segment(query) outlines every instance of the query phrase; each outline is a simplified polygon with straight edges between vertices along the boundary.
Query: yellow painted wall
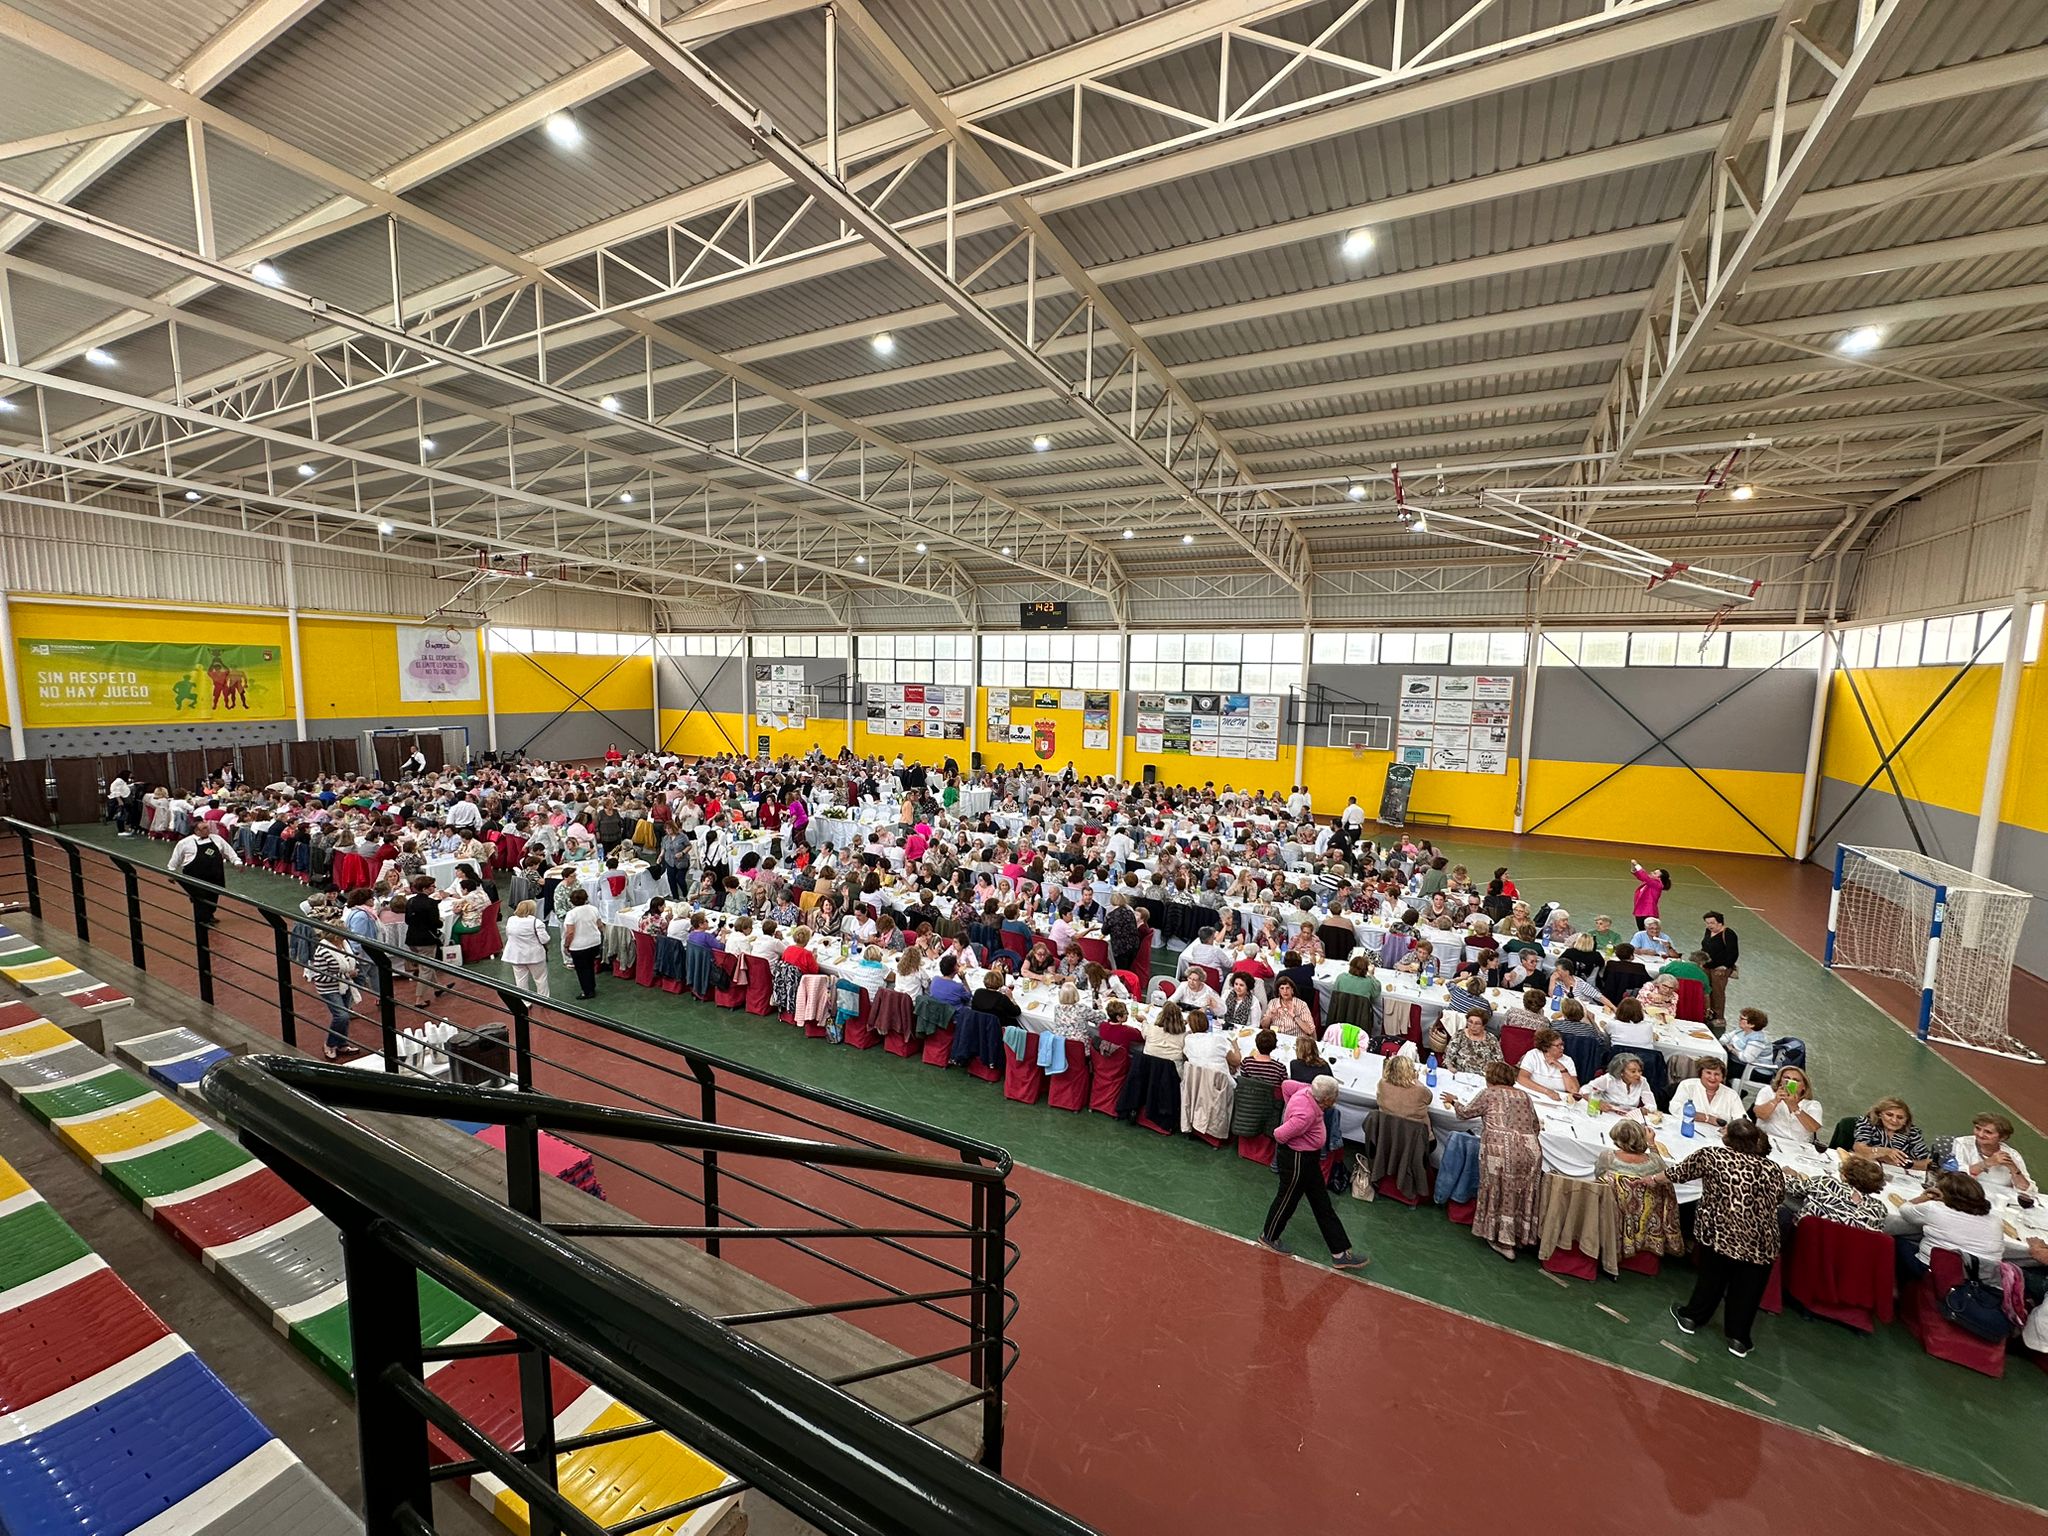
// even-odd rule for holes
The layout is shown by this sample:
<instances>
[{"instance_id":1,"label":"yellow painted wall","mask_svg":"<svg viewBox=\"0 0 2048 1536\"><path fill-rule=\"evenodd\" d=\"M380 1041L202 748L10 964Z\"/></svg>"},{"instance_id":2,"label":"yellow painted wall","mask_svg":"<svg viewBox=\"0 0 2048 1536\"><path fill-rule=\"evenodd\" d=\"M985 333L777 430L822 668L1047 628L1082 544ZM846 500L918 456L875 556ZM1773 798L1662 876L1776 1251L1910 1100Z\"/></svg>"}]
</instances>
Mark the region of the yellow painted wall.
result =
<instances>
[{"instance_id":1,"label":"yellow painted wall","mask_svg":"<svg viewBox=\"0 0 2048 1536\"><path fill-rule=\"evenodd\" d=\"M524 713L555 713L576 702L576 709L597 709L620 715L650 709L652 689L652 661L648 656L620 657L546 654L535 657L500 653L492 657L495 708L500 716Z\"/></svg>"},{"instance_id":2,"label":"yellow painted wall","mask_svg":"<svg viewBox=\"0 0 2048 1536\"><path fill-rule=\"evenodd\" d=\"M399 698L399 667L395 626L302 616L299 622L307 720L435 721L459 714L483 714L480 686L477 702L402 703Z\"/></svg>"},{"instance_id":3,"label":"yellow painted wall","mask_svg":"<svg viewBox=\"0 0 2048 1536\"><path fill-rule=\"evenodd\" d=\"M1525 825L1540 834L1634 845L1650 844L1775 856L1791 848L1796 831L1802 774L1718 769L1701 770L1713 789L1682 767L1639 764L1628 768L1559 814L1551 813L1613 772L1613 765L1533 760Z\"/></svg>"},{"instance_id":4,"label":"yellow painted wall","mask_svg":"<svg viewBox=\"0 0 2048 1536\"><path fill-rule=\"evenodd\" d=\"M1980 808L2001 668L1979 665L1943 699L1928 720L1892 759L1889 767L1907 798L1973 816ZM1823 776L1857 786L1876 771L1885 751L1900 741L1956 674L1955 666L1855 670L1855 685L1884 746L1874 744L1845 673L1831 678L1822 766ZM2048 750L2048 664L2037 662L2023 667L2001 821L2048 833L2048 792L2032 768ZM1891 777L1879 772L1870 792L1893 795Z\"/></svg>"},{"instance_id":5,"label":"yellow painted wall","mask_svg":"<svg viewBox=\"0 0 2048 1536\"><path fill-rule=\"evenodd\" d=\"M1054 751L1049 759L1038 759L1031 743L987 742L982 746L984 764L994 767L1039 766L1058 772L1071 761L1078 776L1089 777L1113 776L1116 770L1116 733L1122 728L1121 695L1111 694L1109 746L1092 750L1084 747L1084 711L1055 708L1016 708L1010 719L1036 727L1039 721L1050 721L1054 728ZM974 690L974 716L986 736L987 689ZM1127 754L1125 772L1133 775L1137 770L1131 767L1131 754ZM1013 700L1025 695L1023 691L1011 690Z\"/></svg>"},{"instance_id":6,"label":"yellow painted wall","mask_svg":"<svg viewBox=\"0 0 2048 1536\"><path fill-rule=\"evenodd\" d=\"M1139 779L1148 765L1155 768L1159 783L1196 788L1212 782L1220 789L1226 785L1241 791L1287 794L1294 786L1294 756L1292 740L1282 742L1277 760L1271 761L1172 754L1140 754L1135 750L1135 738L1127 744L1125 763L1127 776Z\"/></svg>"},{"instance_id":7,"label":"yellow painted wall","mask_svg":"<svg viewBox=\"0 0 2048 1536\"><path fill-rule=\"evenodd\" d=\"M15 599L10 606L16 640L63 639L169 643L205 643L265 645L286 653L287 625L284 615L207 614L176 611L139 604L121 608L31 603ZM280 718L292 719L289 657L282 676L283 704ZM25 700L23 725L32 729L40 727L33 700Z\"/></svg>"}]
</instances>

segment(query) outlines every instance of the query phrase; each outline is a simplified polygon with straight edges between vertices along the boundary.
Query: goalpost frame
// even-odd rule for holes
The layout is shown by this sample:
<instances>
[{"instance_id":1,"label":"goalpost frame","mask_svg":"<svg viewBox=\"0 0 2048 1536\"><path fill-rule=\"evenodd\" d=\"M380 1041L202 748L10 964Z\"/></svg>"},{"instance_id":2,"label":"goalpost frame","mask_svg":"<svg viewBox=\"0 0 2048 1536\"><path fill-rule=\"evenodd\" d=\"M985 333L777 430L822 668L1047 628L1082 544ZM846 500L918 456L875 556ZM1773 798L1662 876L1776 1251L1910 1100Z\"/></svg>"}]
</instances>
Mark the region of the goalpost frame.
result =
<instances>
[{"instance_id":1,"label":"goalpost frame","mask_svg":"<svg viewBox=\"0 0 2048 1536\"><path fill-rule=\"evenodd\" d=\"M1834 969L1841 894L1848 852L1855 851L1858 857L1931 891L1933 898L1921 985L1916 1034L1924 1043L1930 1039L1936 979L1948 897L1948 887L1915 874L1859 848L1838 844L1830 899L1824 957L1825 968Z\"/></svg>"}]
</instances>

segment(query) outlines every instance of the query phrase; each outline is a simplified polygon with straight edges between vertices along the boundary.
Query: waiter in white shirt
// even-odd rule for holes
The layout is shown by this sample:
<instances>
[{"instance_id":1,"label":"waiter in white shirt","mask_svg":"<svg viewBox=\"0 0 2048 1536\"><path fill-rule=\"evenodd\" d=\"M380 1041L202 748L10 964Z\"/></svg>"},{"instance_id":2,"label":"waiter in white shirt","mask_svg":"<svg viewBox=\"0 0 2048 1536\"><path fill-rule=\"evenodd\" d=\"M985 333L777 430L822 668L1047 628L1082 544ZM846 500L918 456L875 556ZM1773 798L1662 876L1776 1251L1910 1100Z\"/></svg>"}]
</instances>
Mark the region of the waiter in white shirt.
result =
<instances>
[{"instance_id":1,"label":"waiter in white shirt","mask_svg":"<svg viewBox=\"0 0 2048 1536\"><path fill-rule=\"evenodd\" d=\"M416 777L427 770L427 761L423 750L416 746L400 765L400 777L405 778Z\"/></svg>"},{"instance_id":2,"label":"waiter in white shirt","mask_svg":"<svg viewBox=\"0 0 2048 1536\"><path fill-rule=\"evenodd\" d=\"M129 811L133 788L123 776L117 773L106 787L106 796L109 819L114 823L118 836L127 837L131 835Z\"/></svg>"},{"instance_id":3,"label":"waiter in white shirt","mask_svg":"<svg viewBox=\"0 0 2048 1536\"><path fill-rule=\"evenodd\" d=\"M227 864L241 865L243 861L232 846L221 838L214 822L202 819L196 823L192 832L175 845L167 865L169 871L218 890L225 885ZM189 889L194 905L195 922L202 928L214 926L217 898Z\"/></svg>"},{"instance_id":4,"label":"waiter in white shirt","mask_svg":"<svg viewBox=\"0 0 2048 1536\"><path fill-rule=\"evenodd\" d=\"M1349 800L1341 816L1342 825L1353 833L1362 830L1366 817L1363 809L1354 795Z\"/></svg>"},{"instance_id":5,"label":"waiter in white shirt","mask_svg":"<svg viewBox=\"0 0 2048 1536\"><path fill-rule=\"evenodd\" d=\"M448 826L459 831L474 831L482 826L482 814L475 802L466 794L459 798L448 808L445 819Z\"/></svg>"},{"instance_id":6,"label":"waiter in white shirt","mask_svg":"<svg viewBox=\"0 0 2048 1536\"><path fill-rule=\"evenodd\" d=\"M1304 815L1312 812L1312 796L1304 786L1297 786L1287 799L1286 806L1289 815L1298 820Z\"/></svg>"}]
</instances>

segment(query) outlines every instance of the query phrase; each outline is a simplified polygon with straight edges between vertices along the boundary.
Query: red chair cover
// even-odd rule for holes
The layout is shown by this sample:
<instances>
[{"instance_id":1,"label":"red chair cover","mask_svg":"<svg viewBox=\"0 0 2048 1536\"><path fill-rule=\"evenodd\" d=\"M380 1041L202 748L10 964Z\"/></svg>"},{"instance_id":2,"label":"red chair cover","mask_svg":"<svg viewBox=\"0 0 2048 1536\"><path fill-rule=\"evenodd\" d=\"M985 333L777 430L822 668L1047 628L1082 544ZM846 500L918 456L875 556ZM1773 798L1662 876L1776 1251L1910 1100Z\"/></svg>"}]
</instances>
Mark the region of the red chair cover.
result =
<instances>
[{"instance_id":1,"label":"red chair cover","mask_svg":"<svg viewBox=\"0 0 2048 1536\"><path fill-rule=\"evenodd\" d=\"M1027 936L1007 930L1001 930L1000 937L1002 948L1020 958L1028 957L1029 947Z\"/></svg>"},{"instance_id":2,"label":"red chair cover","mask_svg":"<svg viewBox=\"0 0 2048 1536\"><path fill-rule=\"evenodd\" d=\"M1110 968L1111 960L1107 943L1105 939L1083 936L1076 939L1084 960Z\"/></svg>"},{"instance_id":3,"label":"red chair cover","mask_svg":"<svg viewBox=\"0 0 2048 1536\"><path fill-rule=\"evenodd\" d=\"M1679 1019L1702 1024L1707 1018L1707 990L1703 984L1691 978L1678 978L1677 983L1677 1002L1676 1009Z\"/></svg>"},{"instance_id":4,"label":"red chair cover","mask_svg":"<svg viewBox=\"0 0 2048 1536\"><path fill-rule=\"evenodd\" d=\"M918 1057L922 1052L924 1044L913 1035L891 1033L882 1036L882 1046L886 1053L907 1059Z\"/></svg>"},{"instance_id":5,"label":"red chair cover","mask_svg":"<svg viewBox=\"0 0 2048 1536\"><path fill-rule=\"evenodd\" d=\"M714 956L721 979L714 989L713 1000L716 1006L728 1009L737 1009L743 1006L745 999L745 982L735 982L734 978L739 968L739 957L724 951L720 951Z\"/></svg>"},{"instance_id":6,"label":"red chair cover","mask_svg":"<svg viewBox=\"0 0 2048 1536\"><path fill-rule=\"evenodd\" d=\"M1067 1070L1047 1077L1048 1099L1053 1108L1074 1112L1085 1112L1090 1108L1093 1058L1080 1040L1069 1040L1066 1049Z\"/></svg>"},{"instance_id":7,"label":"red chair cover","mask_svg":"<svg viewBox=\"0 0 2048 1536\"><path fill-rule=\"evenodd\" d=\"M652 933L638 932L635 936L635 961L633 977L638 986L651 987L655 980L655 961L656 937Z\"/></svg>"},{"instance_id":8,"label":"red chair cover","mask_svg":"<svg viewBox=\"0 0 2048 1536\"><path fill-rule=\"evenodd\" d=\"M345 892L373 884L373 878L368 876L366 864L360 855L352 851L335 856L331 872L337 890Z\"/></svg>"},{"instance_id":9,"label":"red chair cover","mask_svg":"<svg viewBox=\"0 0 2048 1536\"><path fill-rule=\"evenodd\" d=\"M470 963L497 958L502 948L498 909L494 906L488 906L483 910L478 931L462 936L459 942L465 963Z\"/></svg>"},{"instance_id":10,"label":"red chair cover","mask_svg":"<svg viewBox=\"0 0 2048 1536\"><path fill-rule=\"evenodd\" d=\"M955 1027L950 1025L943 1029L936 1031L925 1039L922 1052L922 1058L925 1064L937 1066L942 1069L948 1066L956 1032Z\"/></svg>"},{"instance_id":11,"label":"red chair cover","mask_svg":"<svg viewBox=\"0 0 2048 1536\"><path fill-rule=\"evenodd\" d=\"M1220 993L1222 989L1222 975L1219 968L1201 963L1191 962L1188 967L1189 972L1199 972L1205 977L1211 989Z\"/></svg>"},{"instance_id":12,"label":"red chair cover","mask_svg":"<svg viewBox=\"0 0 2048 1536\"><path fill-rule=\"evenodd\" d=\"M1423 1197L1419 1195L1409 1195L1400 1190L1398 1182L1391 1174L1378 1180L1374 1186L1378 1195L1412 1207L1419 1207L1423 1202Z\"/></svg>"},{"instance_id":13,"label":"red chair cover","mask_svg":"<svg viewBox=\"0 0 2048 1536\"><path fill-rule=\"evenodd\" d=\"M1037 1065L1038 1039L1037 1034L1026 1034L1026 1054L1022 1057L1006 1043L1004 1049L1005 1065L1003 1078L1004 1098L1027 1104L1036 1104L1044 1093L1047 1079L1045 1071Z\"/></svg>"},{"instance_id":14,"label":"red chair cover","mask_svg":"<svg viewBox=\"0 0 2048 1536\"><path fill-rule=\"evenodd\" d=\"M1888 1234L1813 1217L1802 1218L1795 1232L1785 1290L1805 1311L1871 1333L1878 1322L1892 1322L1895 1310L1895 1247Z\"/></svg>"},{"instance_id":15,"label":"red chair cover","mask_svg":"<svg viewBox=\"0 0 2048 1536\"><path fill-rule=\"evenodd\" d=\"M1105 1024L1099 1029L1102 1041L1119 1046L1113 1054L1096 1053L1093 1058L1090 1107L1097 1112L1116 1117L1118 1102L1135 1053L1143 1048L1143 1032L1126 1025Z\"/></svg>"},{"instance_id":16,"label":"red chair cover","mask_svg":"<svg viewBox=\"0 0 2048 1536\"><path fill-rule=\"evenodd\" d=\"M1129 970L1117 970L1113 974L1126 988L1132 1000L1141 999L1143 992L1143 983L1137 972Z\"/></svg>"},{"instance_id":17,"label":"red chair cover","mask_svg":"<svg viewBox=\"0 0 2048 1536\"><path fill-rule=\"evenodd\" d=\"M1500 1046L1504 1060L1510 1065L1518 1065L1523 1056L1534 1048L1535 1032L1523 1026L1503 1025L1500 1037Z\"/></svg>"},{"instance_id":18,"label":"red chair cover","mask_svg":"<svg viewBox=\"0 0 2048 1536\"><path fill-rule=\"evenodd\" d=\"M749 962L745 991L745 1009L751 1015L765 1017L772 1011L772 962L754 956Z\"/></svg>"},{"instance_id":19,"label":"red chair cover","mask_svg":"<svg viewBox=\"0 0 2048 1536\"><path fill-rule=\"evenodd\" d=\"M1238 1136L1237 1149L1239 1157L1270 1167L1276 1154L1276 1143L1270 1135L1262 1134L1253 1136Z\"/></svg>"},{"instance_id":20,"label":"red chair cover","mask_svg":"<svg viewBox=\"0 0 2048 1536\"><path fill-rule=\"evenodd\" d=\"M1474 1224L1476 1213L1476 1201L1459 1201L1453 1200L1446 1203L1446 1217L1453 1224L1469 1227Z\"/></svg>"},{"instance_id":21,"label":"red chair cover","mask_svg":"<svg viewBox=\"0 0 2048 1536\"><path fill-rule=\"evenodd\" d=\"M1784 1258L1782 1254L1773 1262L1767 1281L1764 1293L1759 1305L1761 1311L1773 1315L1781 1314L1783 1306L1783 1284Z\"/></svg>"},{"instance_id":22,"label":"red chair cover","mask_svg":"<svg viewBox=\"0 0 2048 1536\"><path fill-rule=\"evenodd\" d=\"M1656 1277L1661 1271L1661 1263L1659 1255L1646 1250L1620 1258L1617 1267L1621 1270Z\"/></svg>"},{"instance_id":23,"label":"red chair cover","mask_svg":"<svg viewBox=\"0 0 2048 1536\"><path fill-rule=\"evenodd\" d=\"M1927 1354L1994 1377L2003 1377L2007 1351L2005 1344L1982 1339L1950 1322L1940 1311L1940 1298L1965 1279L1961 1257L1951 1249L1935 1248L1931 1255L1929 1274L1914 1282L1906 1291L1902 1319Z\"/></svg>"},{"instance_id":24,"label":"red chair cover","mask_svg":"<svg viewBox=\"0 0 2048 1536\"><path fill-rule=\"evenodd\" d=\"M972 1077L985 1082L1000 1082L1004 1080L1004 1069L1000 1067L991 1067L981 1060L979 1056L971 1056L965 1063L968 1072Z\"/></svg>"},{"instance_id":25,"label":"red chair cover","mask_svg":"<svg viewBox=\"0 0 2048 1536\"><path fill-rule=\"evenodd\" d=\"M1541 1260L1541 1268L1547 1272L1564 1276L1589 1280L1595 1279L1599 1271L1598 1260L1574 1247L1559 1247L1549 1257Z\"/></svg>"}]
</instances>

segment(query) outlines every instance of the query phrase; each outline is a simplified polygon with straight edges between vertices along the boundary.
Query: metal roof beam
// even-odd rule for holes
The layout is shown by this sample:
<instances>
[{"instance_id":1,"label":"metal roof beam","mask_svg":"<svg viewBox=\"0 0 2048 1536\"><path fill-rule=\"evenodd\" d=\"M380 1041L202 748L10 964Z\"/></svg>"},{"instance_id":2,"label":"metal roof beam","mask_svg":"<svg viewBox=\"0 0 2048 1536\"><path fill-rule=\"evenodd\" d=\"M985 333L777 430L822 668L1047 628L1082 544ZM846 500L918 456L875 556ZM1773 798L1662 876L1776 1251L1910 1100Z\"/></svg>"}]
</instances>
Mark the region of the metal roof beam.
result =
<instances>
[{"instance_id":1,"label":"metal roof beam","mask_svg":"<svg viewBox=\"0 0 2048 1536\"><path fill-rule=\"evenodd\" d=\"M1602 453L1595 486L1618 476L1636 447L1646 439L1729 304L1739 295L1836 144L1852 127L1857 108L1924 7L1924 0L1863 0L1839 13L1849 27L1818 103L1802 132L1793 126L1789 94L1808 19L1809 0L1785 0L1677 241L1586 440L1586 451ZM1762 164L1744 163L1759 118L1769 121ZM1747 209L1750 222L1738 233L1729 227L1728 210L1738 205Z\"/></svg>"}]
</instances>

